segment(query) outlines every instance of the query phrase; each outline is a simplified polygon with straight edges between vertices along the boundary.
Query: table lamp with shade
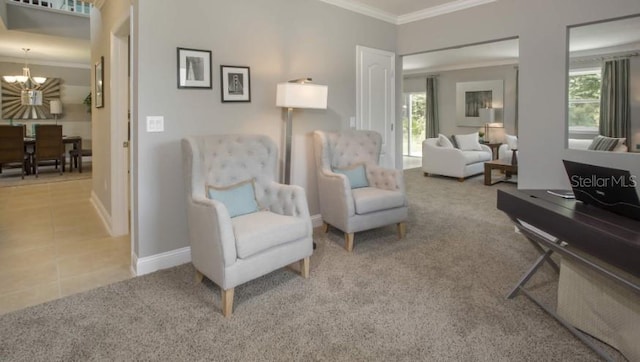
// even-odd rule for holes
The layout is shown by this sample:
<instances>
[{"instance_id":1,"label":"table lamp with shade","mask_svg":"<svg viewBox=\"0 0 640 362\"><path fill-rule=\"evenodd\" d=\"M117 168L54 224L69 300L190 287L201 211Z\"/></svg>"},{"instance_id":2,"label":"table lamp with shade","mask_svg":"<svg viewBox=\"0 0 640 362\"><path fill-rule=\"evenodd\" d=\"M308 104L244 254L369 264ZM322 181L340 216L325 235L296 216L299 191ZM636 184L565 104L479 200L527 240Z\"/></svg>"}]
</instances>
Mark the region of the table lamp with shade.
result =
<instances>
[{"instance_id":1,"label":"table lamp with shade","mask_svg":"<svg viewBox=\"0 0 640 362\"><path fill-rule=\"evenodd\" d=\"M495 128L502 127L502 124L495 122L496 114L496 108L479 108L479 114L480 120L484 123L484 127L485 141L488 143L492 142L489 134L490 128Z\"/></svg>"},{"instance_id":2,"label":"table lamp with shade","mask_svg":"<svg viewBox=\"0 0 640 362\"><path fill-rule=\"evenodd\" d=\"M51 99L50 102L50 114L53 115L57 126L57 121L58 115L62 114L62 104L60 99Z\"/></svg>"},{"instance_id":3,"label":"table lamp with shade","mask_svg":"<svg viewBox=\"0 0 640 362\"><path fill-rule=\"evenodd\" d=\"M284 171L283 179L285 184L290 184L291 180L291 145L292 123L292 114L294 108L303 109L327 109L327 103L328 87L324 85L311 84L311 78L303 78L299 79L277 84L276 106L280 107L287 108L287 117L285 122Z\"/></svg>"}]
</instances>

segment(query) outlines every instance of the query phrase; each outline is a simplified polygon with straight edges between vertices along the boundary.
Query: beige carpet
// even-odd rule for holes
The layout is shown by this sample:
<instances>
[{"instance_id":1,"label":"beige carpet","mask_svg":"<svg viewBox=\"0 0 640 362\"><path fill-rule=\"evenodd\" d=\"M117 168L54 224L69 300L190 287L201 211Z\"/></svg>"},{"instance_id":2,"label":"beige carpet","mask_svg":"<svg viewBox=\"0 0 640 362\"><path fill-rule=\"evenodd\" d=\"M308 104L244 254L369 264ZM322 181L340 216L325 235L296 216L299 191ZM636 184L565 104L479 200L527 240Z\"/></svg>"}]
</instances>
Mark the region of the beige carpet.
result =
<instances>
[{"instance_id":1,"label":"beige carpet","mask_svg":"<svg viewBox=\"0 0 640 362\"><path fill-rule=\"evenodd\" d=\"M236 288L234 315L229 320L220 316L220 290L210 282L195 285L192 264L183 265L5 315L0 317L0 360L15 361L123 360L308 361L598 361L598 357L549 316L523 295L507 301L505 295L538 255L531 245L518 234L506 216L496 209L496 191L500 188L515 188L513 184L482 185L482 176L460 183L453 179L423 176L419 169L405 171L411 209L406 239L396 240L395 225L356 234L354 253L344 251L342 234L333 229L326 235L316 230L314 238L318 246L312 257L310 279L304 280L287 267ZM528 284L535 294L553 304L555 297L556 275L545 265Z\"/></svg>"},{"instance_id":2,"label":"beige carpet","mask_svg":"<svg viewBox=\"0 0 640 362\"><path fill-rule=\"evenodd\" d=\"M72 172L69 172L68 164L65 172L60 176L59 170L54 168L53 166L40 167L37 179L34 174L24 176L24 179L21 178L21 171L19 168L3 169L0 175L0 187L8 187L28 185L67 181L85 179L91 178L92 164L91 162L83 162L83 172L79 173L75 167Z\"/></svg>"}]
</instances>

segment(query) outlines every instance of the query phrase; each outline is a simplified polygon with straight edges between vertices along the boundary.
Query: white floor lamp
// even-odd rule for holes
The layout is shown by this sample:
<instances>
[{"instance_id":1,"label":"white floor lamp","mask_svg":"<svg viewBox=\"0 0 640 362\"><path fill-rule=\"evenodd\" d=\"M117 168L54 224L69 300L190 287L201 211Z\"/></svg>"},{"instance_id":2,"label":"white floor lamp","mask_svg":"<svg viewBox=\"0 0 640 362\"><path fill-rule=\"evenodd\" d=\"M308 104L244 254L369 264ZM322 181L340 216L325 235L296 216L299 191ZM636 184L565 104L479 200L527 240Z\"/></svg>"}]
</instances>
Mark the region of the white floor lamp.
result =
<instances>
[{"instance_id":1,"label":"white floor lamp","mask_svg":"<svg viewBox=\"0 0 640 362\"><path fill-rule=\"evenodd\" d=\"M285 122L284 171L283 179L285 184L290 184L291 180L291 144L292 122L292 113L294 108L303 109L327 109L327 103L328 87L324 85L320 85L310 84L311 78L305 78L277 84L276 106L280 107L287 108L287 118Z\"/></svg>"}]
</instances>

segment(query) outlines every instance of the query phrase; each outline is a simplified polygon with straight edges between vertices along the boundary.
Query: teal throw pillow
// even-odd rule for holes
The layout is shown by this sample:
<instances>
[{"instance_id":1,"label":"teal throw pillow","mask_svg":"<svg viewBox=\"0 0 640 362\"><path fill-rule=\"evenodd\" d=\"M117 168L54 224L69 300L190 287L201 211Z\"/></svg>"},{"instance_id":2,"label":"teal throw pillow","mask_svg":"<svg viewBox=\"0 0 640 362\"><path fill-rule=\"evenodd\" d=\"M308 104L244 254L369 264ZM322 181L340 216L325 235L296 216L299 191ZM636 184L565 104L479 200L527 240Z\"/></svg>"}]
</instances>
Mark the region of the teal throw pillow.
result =
<instances>
[{"instance_id":1,"label":"teal throw pillow","mask_svg":"<svg viewBox=\"0 0 640 362\"><path fill-rule=\"evenodd\" d=\"M361 164L351 168L343 169L332 169L336 173L344 174L348 178L351 188L352 189L365 187L369 186L366 176L365 168L363 164Z\"/></svg>"},{"instance_id":2,"label":"teal throw pillow","mask_svg":"<svg viewBox=\"0 0 640 362\"><path fill-rule=\"evenodd\" d=\"M226 187L220 187L208 186L207 190L209 198L222 202L227 209L231 218L238 216L256 212L258 211L258 207L255 195L253 180L248 180Z\"/></svg>"}]
</instances>

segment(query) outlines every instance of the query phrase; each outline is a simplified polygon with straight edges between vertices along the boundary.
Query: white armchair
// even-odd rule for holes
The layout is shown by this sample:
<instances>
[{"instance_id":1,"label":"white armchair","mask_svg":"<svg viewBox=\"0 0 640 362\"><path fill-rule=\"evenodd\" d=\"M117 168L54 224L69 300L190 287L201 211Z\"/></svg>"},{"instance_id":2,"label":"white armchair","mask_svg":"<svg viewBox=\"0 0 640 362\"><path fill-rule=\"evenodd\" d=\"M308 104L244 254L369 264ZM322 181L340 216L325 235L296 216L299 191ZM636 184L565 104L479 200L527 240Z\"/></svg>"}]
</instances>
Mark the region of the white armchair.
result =
<instances>
[{"instance_id":1,"label":"white armchair","mask_svg":"<svg viewBox=\"0 0 640 362\"><path fill-rule=\"evenodd\" d=\"M518 146L518 140L517 136L505 134L504 143L499 146L498 151L498 159L508 163L514 164L513 160L513 156L516 156L516 164L519 155Z\"/></svg>"},{"instance_id":2,"label":"white armchair","mask_svg":"<svg viewBox=\"0 0 640 362\"><path fill-rule=\"evenodd\" d=\"M348 130L337 132L314 131L314 142L320 207L326 233L330 224L345 233L345 248L349 251L353 251L354 233L391 224L397 224L399 239L405 236L405 223L408 217L408 208L402 171L400 170L383 168L378 165L382 141L380 134L373 131L360 131ZM346 169L363 164L366 178L364 187L352 188L348 177L334 170L339 169Z\"/></svg>"},{"instance_id":3,"label":"white armchair","mask_svg":"<svg viewBox=\"0 0 640 362\"><path fill-rule=\"evenodd\" d=\"M232 314L234 288L239 285L299 260L302 277L307 278L309 273L309 258L312 253L312 227L304 189L298 186L277 184L274 180L278 151L273 141L266 136L250 135L211 135L188 137L182 140L183 164L187 198L187 212L192 261L196 271L196 281L201 281L204 275L221 288L223 316L228 317ZM224 202L207 197L207 187L226 187L246 180L253 180L253 188L258 207L257 211L233 217Z\"/></svg>"},{"instance_id":4,"label":"white armchair","mask_svg":"<svg viewBox=\"0 0 640 362\"><path fill-rule=\"evenodd\" d=\"M484 173L484 162L492 160L492 151L487 145L480 145L482 150L463 150L456 148L440 146L438 143L438 138L428 138L423 141L422 169L425 175L434 174L458 178L461 183L466 178L473 175Z\"/></svg>"}]
</instances>

